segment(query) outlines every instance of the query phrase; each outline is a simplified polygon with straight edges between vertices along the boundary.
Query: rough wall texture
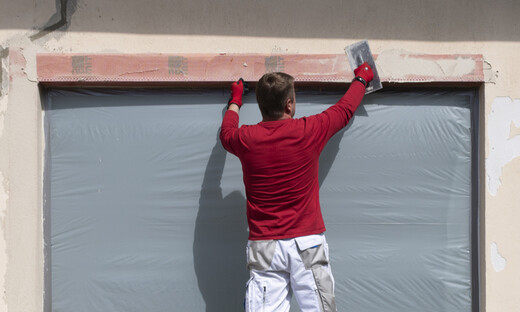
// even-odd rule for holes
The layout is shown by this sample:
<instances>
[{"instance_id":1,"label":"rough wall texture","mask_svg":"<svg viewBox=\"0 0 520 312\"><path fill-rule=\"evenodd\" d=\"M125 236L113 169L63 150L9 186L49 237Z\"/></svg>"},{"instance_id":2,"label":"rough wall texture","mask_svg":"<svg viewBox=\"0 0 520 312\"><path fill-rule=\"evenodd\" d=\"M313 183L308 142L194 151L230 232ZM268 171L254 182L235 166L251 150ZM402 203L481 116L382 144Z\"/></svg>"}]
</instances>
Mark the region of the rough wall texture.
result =
<instances>
[{"instance_id":1,"label":"rough wall texture","mask_svg":"<svg viewBox=\"0 0 520 312\"><path fill-rule=\"evenodd\" d=\"M518 184L520 180L519 138L520 130L520 91L518 87L520 64L517 60L520 50L520 3L514 0L484 1L437 1L377 0L354 3L337 0L325 1L248 1L228 0L209 2L200 0L160 1L43 0L39 1L19 0L2 3L0 18L0 230L0 286L3 294L0 304L0 311L43 311L42 167L43 157L42 113L36 74L36 54L42 52L113 53L262 53L285 54L341 53L345 46L361 39L369 39L373 52L380 55L377 64L385 74L398 78L413 72L430 73L447 72L464 74L472 65L462 62L447 64L422 62L406 57L410 54L483 54L486 64L486 82L483 87L483 106L485 155L481 167L485 183L482 207L483 211L483 273L485 284L481 291L486 311L517 311L520 304L520 281L520 230L515 221L520 217Z\"/></svg>"}]
</instances>

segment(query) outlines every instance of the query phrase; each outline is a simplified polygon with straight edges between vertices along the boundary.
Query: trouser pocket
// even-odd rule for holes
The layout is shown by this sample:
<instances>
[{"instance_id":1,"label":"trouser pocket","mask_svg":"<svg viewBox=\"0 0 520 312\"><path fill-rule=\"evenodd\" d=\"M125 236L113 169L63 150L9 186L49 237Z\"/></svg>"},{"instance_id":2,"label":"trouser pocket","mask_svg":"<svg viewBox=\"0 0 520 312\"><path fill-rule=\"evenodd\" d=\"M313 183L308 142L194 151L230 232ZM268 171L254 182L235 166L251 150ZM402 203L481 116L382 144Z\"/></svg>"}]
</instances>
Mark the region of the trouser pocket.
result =
<instances>
[{"instance_id":1,"label":"trouser pocket","mask_svg":"<svg viewBox=\"0 0 520 312\"><path fill-rule=\"evenodd\" d=\"M317 289L317 293L321 306L322 312L337 312L336 308L334 292L334 284L332 276L329 269L322 266L317 266L312 268L313 273Z\"/></svg>"},{"instance_id":2,"label":"trouser pocket","mask_svg":"<svg viewBox=\"0 0 520 312\"><path fill-rule=\"evenodd\" d=\"M263 271L268 270L271 265L274 255L276 248L276 241L272 240L266 240L264 241L249 241L247 248L247 264L249 270L256 270Z\"/></svg>"},{"instance_id":3,"label":"trouser pocket","mask_svg":"<svg viewBox=\"0 0 520 312\"><path fill-rule=\"evenodd\" d=\"M267 284L263 283L259 283L254 277L251 277L246 285L245 312L265 312L268 304L268 289Z\"/></svg>"}]
</instances>

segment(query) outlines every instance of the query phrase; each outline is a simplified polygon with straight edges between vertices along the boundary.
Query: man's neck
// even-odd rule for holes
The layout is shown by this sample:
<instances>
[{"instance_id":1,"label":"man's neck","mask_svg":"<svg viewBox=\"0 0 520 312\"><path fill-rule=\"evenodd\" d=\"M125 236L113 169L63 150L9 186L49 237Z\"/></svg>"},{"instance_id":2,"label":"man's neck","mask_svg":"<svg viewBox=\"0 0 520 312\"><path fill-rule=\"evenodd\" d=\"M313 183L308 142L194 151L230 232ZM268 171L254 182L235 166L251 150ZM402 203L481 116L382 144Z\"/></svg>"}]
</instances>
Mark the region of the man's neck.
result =
<instances>
[{"instance_id":1,"label":"man's neck","mask_svg":"<svg viewBox=\"0 0 520 312\"><path fill-rule=\"evenodd\" d=\"M265 115L262 120L264 122L271 121L275 121L288 119L292 119L292 117L288 114L284 114L284 115L278 118L265 117Z\"/></svg>"}]
</instances>

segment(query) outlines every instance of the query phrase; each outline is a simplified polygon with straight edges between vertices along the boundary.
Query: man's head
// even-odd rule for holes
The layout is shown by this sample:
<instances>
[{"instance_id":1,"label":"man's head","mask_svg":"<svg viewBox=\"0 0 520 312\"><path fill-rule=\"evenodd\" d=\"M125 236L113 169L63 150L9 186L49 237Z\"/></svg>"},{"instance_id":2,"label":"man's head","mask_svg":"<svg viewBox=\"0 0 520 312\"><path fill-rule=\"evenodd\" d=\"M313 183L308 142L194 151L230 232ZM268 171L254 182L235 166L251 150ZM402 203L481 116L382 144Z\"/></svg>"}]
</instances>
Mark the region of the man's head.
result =
<instances>
[{"instance_id":1,"label":"man's head","mask_svg":"<svg viewBox=\"0 0 520 312\"><path fill-rule=\"evenodd\" d=\"M295 105L294 78L287 74L280 72L274 72L272 73L267 73L260 78L256 87L256 96L259 107L264 120L274 120L281 119L285 116L289 116L291 117L294 115Z\"/></svg>"}]
</instances>

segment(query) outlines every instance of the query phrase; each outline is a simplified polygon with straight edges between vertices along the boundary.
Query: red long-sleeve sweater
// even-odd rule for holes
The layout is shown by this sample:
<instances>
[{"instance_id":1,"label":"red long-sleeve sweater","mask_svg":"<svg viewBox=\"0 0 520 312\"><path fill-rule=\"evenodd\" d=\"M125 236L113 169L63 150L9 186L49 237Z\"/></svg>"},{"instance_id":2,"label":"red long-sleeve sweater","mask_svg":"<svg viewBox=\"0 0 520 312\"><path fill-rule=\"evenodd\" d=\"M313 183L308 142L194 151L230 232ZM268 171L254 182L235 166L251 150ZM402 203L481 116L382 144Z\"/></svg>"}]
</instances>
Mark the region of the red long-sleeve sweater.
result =
<instances>
[{"instance_id":1,"label":"red long-sleeve sweater","mask_svg":"<svg viewBox=\"0 0 520 312\"><path fill-rule=\"evenodd\" d=\"M320 207L318 174L319 156L327 142L334 134L347 125L363 98L365 91L364 84L355 81L339 102L319 114L301 118L272 121L263 121L255 125L244 125L238 128L239 114L229 109L223 119L220 136L223 147L241 160L247 200L247 215L250 240L282 239L314 234L323 233L325 229Z\"/></svg>"}]
</instances>

